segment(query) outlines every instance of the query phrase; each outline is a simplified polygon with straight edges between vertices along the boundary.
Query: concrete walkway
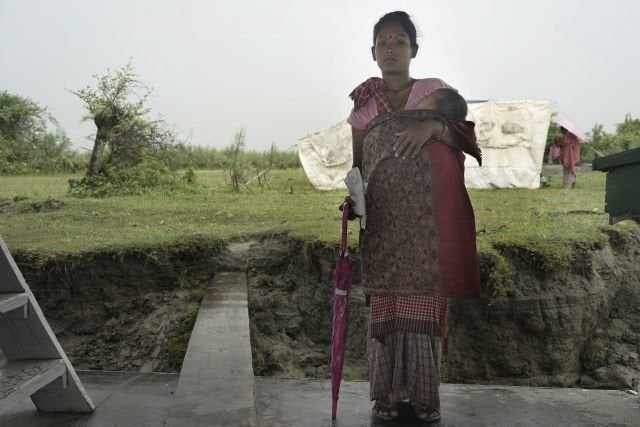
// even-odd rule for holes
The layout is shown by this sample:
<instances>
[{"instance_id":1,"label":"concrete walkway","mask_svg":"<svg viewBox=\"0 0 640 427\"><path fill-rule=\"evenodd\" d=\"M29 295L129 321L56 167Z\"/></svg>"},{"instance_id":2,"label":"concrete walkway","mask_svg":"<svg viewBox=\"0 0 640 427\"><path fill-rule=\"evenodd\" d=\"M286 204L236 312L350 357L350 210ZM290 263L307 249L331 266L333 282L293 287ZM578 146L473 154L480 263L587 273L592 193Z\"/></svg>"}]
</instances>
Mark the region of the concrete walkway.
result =
<instances>
[{"instance_id":1,"label":"concrete walkway","mask_svg":"<svg viewBox=\"0 0 640 427\"><path fill-rule=\"evenodd\" d=\"M640 398L621 391L516 387L444 384L442 388L443 419L437 426L569 426L640 426ZM178 374L150 374L90 371L78 371L79 376L97 407L93 414L61 414L39 413L29 399L15 406L0 418L0 427L61 427L76 426L99 427L157 427L166 425L174 400L173 394L178 385ZM331 397L330 382L326 380L301 380L266 378L255 378L257 425L268 427L297 427L330 426ZM403 419L395 423L381 423L371 419L368 397L368 382L345 382L342 387L336 426L386 426L390 427L423 425L416 420L409 408L402 408ZM201 418L198 414L184 412L180 425L186 427L200 425ZM236 426L212 417L208 426ZM227 398L217 402L206 397L199 399L214 405L224 402L232 404Z\"/></svg>"},{"instance_id":2,"label":"concrete walkway","mask_svg":"<svg viewBox=\"0 0 640 427\"><path fill-rule=\"evenodd\" d=\"M583 426L600 425L635 426L640 425L640 399L623 391L542 388L447 384L443 384L441 388L442 420L432 426L555 426L562 425ZM257 409L260 426L331 426L331 389L329 381L311 380L286 380L270 378L260 378L257 382ZM345 427L368 426L422 426L427 425L416 418L409 404L402 405L398 422L381 422L372 418L370 412L372 405L369 401L367 382L348 382L342 385L336 426Z\"/></svg>"},{"instance_id":3,"label":"concrete walkway","mask_svg":"<svg viewBox=\"0 0 640 427\"><path fill-rule=\"evenodd\" d=\"M163 426L169 415L169 411L174 401L173 397L178 381L178 374L142 373L91 371L76 371L96 407L95 411L87 414L69 413L39 413L29 398L0 415L0 427L55 427L84 426L88 427Z\"/></svg>"}]
</instances>

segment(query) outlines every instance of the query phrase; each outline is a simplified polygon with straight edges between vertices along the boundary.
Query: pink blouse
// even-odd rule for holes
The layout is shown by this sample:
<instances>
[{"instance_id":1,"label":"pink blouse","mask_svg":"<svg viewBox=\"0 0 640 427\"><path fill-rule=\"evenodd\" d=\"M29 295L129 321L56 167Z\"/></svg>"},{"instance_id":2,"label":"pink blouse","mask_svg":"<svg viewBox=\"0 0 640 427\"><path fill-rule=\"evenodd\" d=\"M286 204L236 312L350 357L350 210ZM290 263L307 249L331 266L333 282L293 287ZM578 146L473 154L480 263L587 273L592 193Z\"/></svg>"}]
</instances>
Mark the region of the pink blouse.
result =
<instances>
[{"instance_id":1,"label":"pink blouse","mask_svg":"<svg viewBox=\"0 0 640 427\"><path fill-rule=\"evenodd\" d=\"M442 80L437 78L428 78L415 81L413 85L406 104L403 110L415 109L422 98L441 88L453 88ZM348 123L355 128L363 130L366 129L369 122L378 116L378 111L375 97L371 96L363 107L357 110L352 110L347 120Z\"/></svg>"}]
</instances>

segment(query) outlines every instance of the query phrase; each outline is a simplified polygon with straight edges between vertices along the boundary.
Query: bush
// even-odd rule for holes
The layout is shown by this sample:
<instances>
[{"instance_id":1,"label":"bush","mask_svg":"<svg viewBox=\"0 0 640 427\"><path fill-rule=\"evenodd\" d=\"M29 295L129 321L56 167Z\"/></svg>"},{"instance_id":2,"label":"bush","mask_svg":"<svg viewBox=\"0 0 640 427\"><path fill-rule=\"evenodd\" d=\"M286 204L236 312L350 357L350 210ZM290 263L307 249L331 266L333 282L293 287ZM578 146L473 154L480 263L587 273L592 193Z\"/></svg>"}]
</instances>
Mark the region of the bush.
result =
<instances>
[{"instance_id":1,"label":"bush","mask_svg":"<svg viewBox=\"0 0 640 427\"><path fill-rule=\"evenodd\" d=\"M177 179L176 175L160 162L152 160L148 160L133 167L127 168L120 168L104 169L102 174L91 176L86 176L79 181L75 187L69 190L71 195L77 197L89 197L128 196L138 195L158 190L165 191L190 190L195 182L195 175L192 170L192 178Z\"/></svg>"},{"instance_id":2,"label":"bush","mask_svg":"<svg viewBox=\"0 0 640 427\"><path fill-rule=\"evenodd\" d=\"M189 168L185 173L183 176L183 180L188 184L195 184L196 182L196 175L193 169L191 168Z\"/></svg>"},{"instance_id":3,"label":"bush","mask_svg":"<svg viewBox=\"0 0 640 427\"><path fill-rule=\"evenodd\" d=\"M221 150L214 148L182 144L178 144L172 148L171 156L172 168L177 169L183 169L192 168L195 170L215 170L226 169L231 166L232 161L229 157L229 146ZM300 164L297 150L287 150L283 151L276 148L272 150L261 152L255 150L243 151L238 154L238 160L252 169L258 168L265 169L265 165L271 161L272 169L284 169L299 168Z\"/></svg>"},{"instance_id":4,"label":"bush","mask_svg":"<svg viewBox=\"0 0 640 427\"><path fill-rule=\"evenodd\" d=\"M640 147L640 119L635 119L629 114L627 114L624 121L616 125L616 132L612 134L607 133L601 124L596 124L591 131L591 140L589 144L583 144L581 154L583 162L589 162L598 157L609 155L635 148Z\"/></svg>"}]
</instances>

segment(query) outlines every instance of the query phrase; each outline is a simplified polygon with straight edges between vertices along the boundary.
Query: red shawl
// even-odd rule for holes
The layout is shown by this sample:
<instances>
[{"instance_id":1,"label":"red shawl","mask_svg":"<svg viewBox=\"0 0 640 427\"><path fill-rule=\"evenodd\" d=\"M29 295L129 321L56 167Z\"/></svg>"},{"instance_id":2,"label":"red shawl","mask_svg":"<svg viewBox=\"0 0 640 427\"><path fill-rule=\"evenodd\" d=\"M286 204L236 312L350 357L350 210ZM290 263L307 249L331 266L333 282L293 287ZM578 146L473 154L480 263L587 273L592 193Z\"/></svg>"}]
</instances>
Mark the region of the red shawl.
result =
<instances>
[{"instance_id":1,"label":"red shawl","mask_svg":"<svg viewBox=\"0 0 640 427\"><path fill-rule=\"evenodd\" d=\"M367 226L361 233L362 264L365 293L372 295L434 295L448 297L478 297L480 293L479 269L477 261L474 214L464 183L464 154L438 141L431 141L423 147L416 158L403 160L394 156L391 147L396 140L396 133L424 119L429 112L424 110L408 110L380 115L368 127L364 143L363 174L368 184L366 196ZM469 151L478 153L472 122L461 122L450 125L450 129Z\"/></svg>"}]
</instances>

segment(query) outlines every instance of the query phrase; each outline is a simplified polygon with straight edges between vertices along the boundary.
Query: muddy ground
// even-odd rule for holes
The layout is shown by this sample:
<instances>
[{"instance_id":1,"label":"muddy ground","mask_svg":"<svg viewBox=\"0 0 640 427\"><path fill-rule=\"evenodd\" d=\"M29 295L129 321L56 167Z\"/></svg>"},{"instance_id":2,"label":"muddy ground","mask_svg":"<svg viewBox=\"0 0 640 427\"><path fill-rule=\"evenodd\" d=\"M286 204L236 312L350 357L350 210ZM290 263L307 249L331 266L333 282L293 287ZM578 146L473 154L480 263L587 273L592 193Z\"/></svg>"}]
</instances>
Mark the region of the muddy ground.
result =
<instances>
[{"instance_id":1,"label":"muddy ground","mask_svg":"<svg viewBox=\"0 0 640 427\"><path fill-rule=\"evenodd\" d=\"M328 378L328 356L333 288L330 272L338 248L296 240L284 235L273 235L242 242L227 242L196 240L169 247L93 254L41 261L19 253L14 256L73 364L79 369L178 372L203 291L216 272L234 270L247 271L251 335L255 373L259 375ZM500 248L508 265L511 287L505 295L496 299L491 278L494 262L485 256L480 259L484 297L478 301L450 300L448 352L443 364L443 377L446 382L622 388L630 386L631 378L640 376L640 335L637 326L640 321L640 236L611 232L609 243L581 249L569 267L555 271L538 271L517 248ZM367 379L366 348L367 309L357 277L351 295L346 379ZM358 265L357 251L352 257Z\"/></svg>"}]
</instances>

